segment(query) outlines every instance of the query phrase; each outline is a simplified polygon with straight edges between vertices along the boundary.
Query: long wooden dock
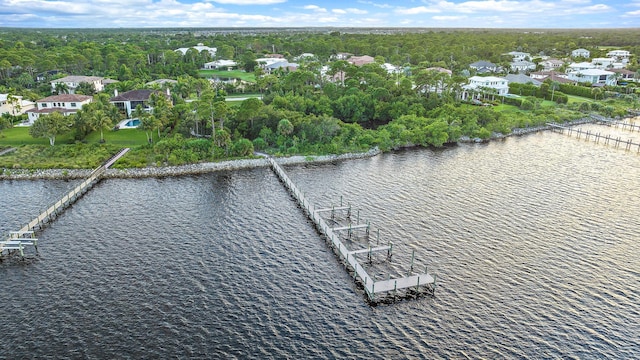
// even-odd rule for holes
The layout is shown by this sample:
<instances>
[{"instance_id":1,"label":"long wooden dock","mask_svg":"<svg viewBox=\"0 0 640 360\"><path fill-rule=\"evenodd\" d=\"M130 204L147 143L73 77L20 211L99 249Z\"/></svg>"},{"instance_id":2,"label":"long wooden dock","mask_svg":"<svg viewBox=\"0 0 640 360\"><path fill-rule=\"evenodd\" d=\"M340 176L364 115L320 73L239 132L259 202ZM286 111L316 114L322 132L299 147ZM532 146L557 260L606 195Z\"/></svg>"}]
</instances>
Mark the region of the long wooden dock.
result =
<instances>
[{"instance_id":1,"label":"long wooden dock","mask_svg":"<svg viewBox=\"0 0 640 360\"><path fill-rule=\"evenodd\" d=\"M346 211L351 215L351 207L342 206L329 208L315 208L291 180L275 160L270 157L266 157L274 171L282 182L316 226L319 231L324 235L336 254L353 272L354 280L360 281L370 302L375 303L382 299L384 295L392 295L394 300L397 295L408 295L412 289L417 293L421 290L425 290L430 293L434 294L437 276L425 273L412 274L415 251L412 256L411 269L406 277L394 278L389 277L385 280L378 280L370 276L365 268L358 259L357 255L367 254L369 261L374 253L386 253L387 258L391 257L394 244L388 240L387 245L373 247L368 243L366 248L358 249L349 249L338 233L347 230L348 238L350 238L354 230L365 230L369 234L370 224L354 224L329 226L329 221L336 223L332 220L337 211ZM325 219L320 214L331 212L331 219Z\"/></svg>"},{"instance_id":2,"label":"long wooden dock","mask_svg":"<svg viewBox=\"0 0 640 360\"><path fill-rule=\"evenodd\" d=\"M590 140L597 144L601 143L604 145L612 145L618 148L624 145L625 150L629 151L633 149L637 149L637 152L640 153L640 143L635 142L630 139L622 140L621 137L613 137L610 135L603 135L589 131L585 131L581 129L576 129L552 123L547 123L548 126L552 128L552 130L562 133L566 131L569 136L575 134L578 139L584 138L586 142Z\"/></svg>"},{"instance_id":3,"label":"long wooden dock","mask_svg":"<svg viewBox=\"0 0 640 360\"><path fill-rule=\"evenodd\" d=\"M83 181L72 190L24 226L19 230L10 232L7 238L0 242L0 259L6 252L9 256L17 251L23 258L25 246L30 245L34 246L37 251L37 238L35 238L35 231L40 229L46 224L52 221L69 206L93 187L99 181L106 170L129 151L129 148L124 148L99 167L92 171L89 177Z\"/></svg>"}]
</instances>

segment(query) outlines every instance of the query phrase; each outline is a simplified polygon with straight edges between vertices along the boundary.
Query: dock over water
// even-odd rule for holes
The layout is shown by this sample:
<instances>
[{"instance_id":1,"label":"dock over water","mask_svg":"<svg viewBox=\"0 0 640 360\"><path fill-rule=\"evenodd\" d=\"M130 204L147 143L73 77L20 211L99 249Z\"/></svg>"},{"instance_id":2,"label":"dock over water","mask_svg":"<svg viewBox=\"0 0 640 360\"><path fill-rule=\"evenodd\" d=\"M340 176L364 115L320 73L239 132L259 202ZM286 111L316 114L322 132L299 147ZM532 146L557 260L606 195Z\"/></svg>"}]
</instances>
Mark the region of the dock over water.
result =
<instances>
[{"instance_id":1,"label":"dock over water","mask_svg":"<svg viewBox=\"0 0 640 360\"><path fill-rule=\"evenodd\" d=\"M373 246L368 240L365 248L351 249L345 244L355 232L365 232L367 240L370 232L370 224L359 224L359 218L354 225L351 221L351 206L340 206L329 208L316 208L305 196L291 180L279 164L272 157L267 157L272 169L315 225L318 230L323 234L336 255L353 274L354 280L359 281L364 289L369 301L375 303L389 296L405 296L411 293L417 294L421 291L433 294L436 286L436 276L426 273L418 273L412 274L414 253L412 255L411 269L406 277L394 278L389 277L382 281L370 276L358 257L366 255L369 262L374 254L382 254L386 256L388 261L391 257L393 248L393 242L389 241L381 246ZM341 224L334 221L336 212L347 212L348 224ZM325 219L322 215L330 212L330 217Z\"/></svg>"},{"instance_id":2,"label":"dock over water","mask_svg":"<svg viewBox=\"0 0 640 360\"><path fill-rule=\"evenodd\" d=\"M124 148L99 167L92 171L88 178L83 181L68 193L37 216L32 220L17 231L10 232L6 239L0 241L0 257L17 253L24 258L24 251L27 246L32 246L37 250L37 238L35 238L35 232L41 229L46 224L52 221L68 207L88 191L98 182L102 179L102 176L106 170L129 151L129 148Z\"/></svg>"},{"instance_id":3,"label":"dock over water","mask_svg":"<svg viewBox=\"0 0 640 360\"><path fill-rule=\"evenodd\" d=\"M553 130L570 136L575 135L578 140L582 138L586 141L592 141L597 144L601 143L604 145L612 145L616 148L624 147L626 151L635 150L640 154L640 143L634 141L630 139L624 140L620 137L613 137L610 135L602 135L599 133L589 131L585 131L581 129L575 129L571 127L564 126L553 123L546 123ZM633 131L640 128L638 125L626 123L614 122L603 122L607 125L612 126L619 126L630 131Z\"/></svg>"}]
</instances>

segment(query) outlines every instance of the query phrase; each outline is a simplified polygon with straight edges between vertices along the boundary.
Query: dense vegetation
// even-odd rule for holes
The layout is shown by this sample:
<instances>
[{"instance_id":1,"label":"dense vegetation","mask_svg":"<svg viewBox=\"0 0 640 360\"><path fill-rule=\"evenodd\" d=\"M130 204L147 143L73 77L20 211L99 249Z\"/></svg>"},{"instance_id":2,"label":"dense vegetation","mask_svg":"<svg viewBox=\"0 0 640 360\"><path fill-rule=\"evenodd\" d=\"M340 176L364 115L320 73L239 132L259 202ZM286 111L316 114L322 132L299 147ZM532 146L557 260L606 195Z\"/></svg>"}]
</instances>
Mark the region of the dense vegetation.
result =
<instances>
[{"instance_id":1,"label":"dense vegetation","mask_svg":"<svg viewBox=\"0 0 640 360\"><path fill-rule=\"evenodd\" d=\"M486 139L493 133L507 134L513 129L578 118L596 110L608 116L625 115L628 108L638 108L638 98L633 85L594 90L586 87L546 83L539 87L513 85L511 92L523 96L518 98L502 98L488 93L483 101L494 106L478 106L458 100L461 87L469 73L469 63L486 60L505 65L511 60L502 54L515 50L564 58L576 47L590 49L593 57L604 56L604 47L615 46L640 54L640 40L632 30L552 30L541 33L511 30L390 31L375 35L362 32L280 31L274 32L183 30L4 30L0 31L0 91L34 100L51 94L50 79L67 74L101 76L118 80L99 95L88 86L78 92L95 95L95 101L70 119L46 115L30 132L46 141L37 145L24 145L17 152L0 157L0 167L93 167L120 145L136 146L125 166L179 164L249 156L256 150L279 154L315 154L363 151L375 146L383 150L412 145L439 146L466 137ZM139 131L112 131L113 125L122 117L107 100L114 89L125 91L144 87L171 88L171 102L160 96L152 98L154 109L152 113L136 112L143 124ZM218 49L216 59L235 59L253 82L211 85L199 70L205 62L213 60L207 52L188 51L184 56L172 50L201 43ZM266 74L255 64L255 59L275 50L291 60L301 53L314 53L315 58L301 59L299 71ZM357 67L344 61L330 61L330 56L340 52L373 56L378 62ZM0 144L17 144L7 129L22 119L7 115L0 118ZM332 82L319 75L324 64L329 66L328 74L347 74L342 81ZM235 93L260 94L240 102L226 102L226 96ZM404 70L390 75L376 63L388 62ZM30 146L45 147L55 145L36 161ZM144 85L149 81L162 78L176 79L176 84ZM426 68L441 67L452 70L452 77ZM639 66L634 56L628 68L636 72Z\"/></svg>"}]
</instances>

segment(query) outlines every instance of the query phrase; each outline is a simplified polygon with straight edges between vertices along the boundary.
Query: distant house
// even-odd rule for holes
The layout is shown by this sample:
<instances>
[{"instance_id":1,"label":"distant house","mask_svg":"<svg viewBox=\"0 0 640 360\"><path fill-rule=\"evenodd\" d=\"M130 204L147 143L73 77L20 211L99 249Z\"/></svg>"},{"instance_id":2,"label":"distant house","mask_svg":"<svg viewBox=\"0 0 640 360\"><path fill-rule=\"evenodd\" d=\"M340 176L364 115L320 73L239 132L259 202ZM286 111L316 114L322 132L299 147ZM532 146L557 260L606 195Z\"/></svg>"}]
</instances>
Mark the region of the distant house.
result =
<instances>
[{"instance_id":1,"label":"distant house","mask_svg":"<svg viewBox=\"0 0 640 360\"><path fill-rule=\"evenodd\" d=\"M345 52L341 52L335 54L330 57L332 60L346 60L350 57L354 55L353 54Z\"/></svg>"},{"instance_id":2,"label":"distant house","mask_svg":"<svg viewBox=\"0 0 640 360\"><path fill-rule=\"evenodd\" d=\"M531 60L531 56L529 53L514 51L510 52L507 54L513 57L512 58L513 62L525 61L526 60Z\"/></svg>"},{"instance_id":3,"label":"distant house","mask_svg":"<svg viewBox=\"0 0 640 360\"><path fill-rule=\"evenodd\" d=\"M217 48L213 48L206 46L199 42L196 46L179 48L173 51L181 53L183 56L186 55L187 51L191 49L194 49L200 53L200 52L205 51L209 53L211 57L215 57L215 56L217 52Z\"/></svg>"},{"instance_id":4,"label":"distant house","mask_svg":"<svg viewBox=\"0 0 640 360\"><path fill-rule=\"evenodd\" d=\"M582 48L574 50L573 50L571 54L571 57L575 58L578 57L589 58L590 56L590 51Z\"/></svg>"},{"instance_id":5,"label":"distant house","mask_svg":"<svg viewBox=\"0 0 640 360\"><path fill-rule=\"evenodd\" d=\"M570 80L582 83L589 83L593 85L615 85L616 80L614 76L615 74L614 72L597 69L588 69L572 72L568 74Z\"/></svg>"},{"instance_id":6,"label":"distant house","mask_svg":"<svg viewBox=\"0 0 640 360\"><path fill-rule=\"evenodd\" d=\"M304 53L294 58L294 62L295 61L312 60L316 58L316 57L314 54L310 53Z\"/></svg>"},{"instance_id":7,"label":"distant house","mask_svg":"<svg viewBox=\"0 0 640 360\"><path fill-rule=\"evenodd\" d=\"M469 84L463 86L462 100L475 99L480 97L489 90L495 91L495 95L507 95L509 91L508 80L504 78L491 76L486 77L474 76L469 78Z\"/></svg>"},{"instance_id":8,"label":"distant house","mask_svg":"<svg viewBox=\"0 0 640 360\"><path fill-rule=\"evenodd\" d=\"M398 74L402 72L402 68L399 67L389 63L384 63L380 65L389 74Z\"/></svg>"},{"instance_id":9,"label":"distant house","mask_svg":"<svg viewBox=\"0 0 640 360\"><path fill-rule=\"evenodd\" d=\"M255 59L256 63L262 68L265 69L266 67L276 63L281 63L283 62L288 63L288 59L276 58L270 58L264 57L266 58L261 58Z\"/></svg>"},{"instance_id":10,"label":"distant house","mask_svg":"<svg viewBox=\"0 0 640 360\"><path fill-rule=\"evenodd\" d=\"M220 59L222 60L218 60L211 62L205 63L204 65L204 69L217 70L230 70L235 67L237 67L237 63L235 61L231 60L224 60Z\"/></svg>"},{"instance_id":11,"label":"distant house","mask_svg":"<svg viewBox=\"0 0 640 360\"><path fill-rule=\"evenodd\" d=\"M285 60L286 61L282 61L274 63L273 63L264 67L265 71L269 74L279 69L281 69L287 71L295 71L298 69L299 65L296 63L289 63L289 62Z\"/></svg>"},{"instance_id":12,"label":"distant house","mask_svg":"<svg viewBox=\"0 0 640 360\"><path fill-rule=\"evenodd\" d=\"M152 86L156 84L160 86L161 87L163 87L167 85L173 85L178 83L178 81L177 80L169 79L157 79L146 83L145 85L150 86Z\"/></svg>"},{"instance_id":13,"label":"distant house","mask_svg":"<svg viewBox=\"0 0 640 360\"><path fill-rule=\"evenodd\" d=\"M530 74L531 78L541 82L543 82L548 79L551 81L555 81L561 83L565 83L574 84L576 81L569 80L567 74L553 71L543 71L539 72L534 72Z\"/></svg>"},{"instance_id":14,"label":"distant house","mask_svg":"<svg viewBox=\"0 0 640 360\"><path fill-rule=\"evenodd\" d=\"M101 92L104 88L103 82L104 78L95 76L84 76L73 75L50 81L51 89L54 93L59 83L66 87L66 91L70 94L74 94L77 87L82 83L87 83L92 84L96 92Z\"/></svg>"},{"instance_id":15,"label":"distant house","mask_svg":"<svg viewBox=\"0 0 640 360\"><path fill-rule=\"evenodd\" d=\"M375 62L375 60L373 57L366 55L362 56L352 56L346 60L350 63L357 66L361 66L367 64Z\"/></svg>"},{"instance_id":16,"label":"distant house","mask_svg":"<svg viewBox=\"0 0 640 360\"><path fill-rule=\"evenodd\" d=\"M499 66L493 63L486 61L480 60L482 61L475 62L469 65L469 67L476 70L476 73L481 74L498 72L499 68Z\"/></svg>"},{"instance_id":17,"label":"distant house","mask_svg":"<svg viewBox=\"0 0 640 360\"><path fill-rule=\"evenodd\" d=\"M536 64L530 61L524 60L520 61L515 61L511 63L510 62L510 67L511 71L518 72L524 72L534 70L536 69Z\"/></svg>"},{"instance_id":18,"label":"distant house","mask_svg":"<svg viewBox=\"0 0 640 360\"><path fill-rule=\"evenodd\" d=\"M606 55L608 57L612 57L618 59L618 60L627 59L631 56L630 52L625 50L611 50L613 51L609 51Z\"/></svg>"},{"instance_id":19,"label":"distant house","mask_svg":"<svg viewBox=\"0 0 640 360\"><path fill-rule=\"evenodd\" d=\"M110 99L110 102L115 105L118 109L129 117L130 117L139 104L145 112L149 112L153 109L148 103L152 94L161 94L168 97L169 96L168 91L165 93L157 90L145 89L139 89L125 92L119 95L117 89L114 94L115 96Z\"/></svg>"},{"instance_id":20,"label":"distant house","mask_svg":"<svg viewBox=\"0 0 640 360\"><path fill-rule=\"evenodd\" d=\"M624 82L627 81L636 81L636 73L632 71L625 69L610 69L609 71L616 73L614 74L619 74L618 81Z\"/></svg>"},{"instance_id":21,"label":"distant house","mask_svg":"<svg viewBox=\"0 0 640 360\"><path fill-rule=\"evenodd\" d=\"M505 76L505 79L509 82L507 83L528 84L538 86L542 83L541 81L531 78L531 77L521 73L517 74L509 74Z\"/></svg>"},{"instance_id":22,"label":"distant house","mask_svg":"<svg viewBox=\"0 0 640 360\"><path fill-rule=\"evenodd\" d=\"M580 63L573 63L568 66L567 73L572 72L585 70L590 69L594 69L595 67L596 66L589 62L582 62Z\"/></svg>"},{"instance_id":23,"label":"distant house","mask_svg":"<svg viewBox=\"0 0 640 360\"><path fill-rule=\"evenodd\" d=\"M540 62L540 64L543 68L544 71L553 71L559 69L564 65L564 61L559 60L555 59L549 59L544 61Z\"/></svg>"},{"instance_id":24,"label":"distant house","mask_svg":"<svg viewBox=\"0 0 640 360\"><path fill-rule=\"evenodd\" d=\"M93 96L73 94L61 94L59 95L50 96L36 101L36 107L27 111L29 124L33 124L42 114L48 114L54 112L58 112L65 116L72 115L82 108L82 106L93 101Z\"/></svg>"},{"instance_id":25,"label":"distant house","mask_svg":"<svg viewBox=\"0 0 640 360\"><path fill-rule=\"evenodd\" d=\"M23 100L23 96L14 96L7 94L0 94L0 115L7 113L11 115L17 115L24 114L28 110L34 108L35 103L27 100Z\"/></svg>"}]
</instances>

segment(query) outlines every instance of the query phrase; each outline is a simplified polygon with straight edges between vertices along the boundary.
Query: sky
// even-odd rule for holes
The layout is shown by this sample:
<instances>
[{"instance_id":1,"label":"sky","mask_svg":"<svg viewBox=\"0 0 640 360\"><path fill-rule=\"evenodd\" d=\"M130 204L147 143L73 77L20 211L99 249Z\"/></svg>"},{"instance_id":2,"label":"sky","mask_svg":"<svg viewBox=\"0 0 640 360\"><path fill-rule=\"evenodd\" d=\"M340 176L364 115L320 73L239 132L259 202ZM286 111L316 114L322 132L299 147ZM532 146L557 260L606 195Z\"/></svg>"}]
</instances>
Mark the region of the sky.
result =
<instances>
[{"instance_id":1,"label":"sky","mask_svg":"<svg viewBox=\"0 0 640 360\"><path fill-rule=\"evenodd\" d=\"M640 28L640 0L392 0L0 0L0 27L51 28L134 28L157 27L414 27L450 28Z\"/></svg>"}]
</instances>

